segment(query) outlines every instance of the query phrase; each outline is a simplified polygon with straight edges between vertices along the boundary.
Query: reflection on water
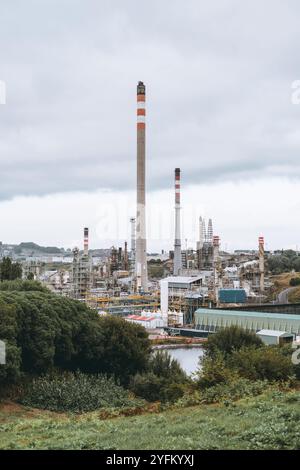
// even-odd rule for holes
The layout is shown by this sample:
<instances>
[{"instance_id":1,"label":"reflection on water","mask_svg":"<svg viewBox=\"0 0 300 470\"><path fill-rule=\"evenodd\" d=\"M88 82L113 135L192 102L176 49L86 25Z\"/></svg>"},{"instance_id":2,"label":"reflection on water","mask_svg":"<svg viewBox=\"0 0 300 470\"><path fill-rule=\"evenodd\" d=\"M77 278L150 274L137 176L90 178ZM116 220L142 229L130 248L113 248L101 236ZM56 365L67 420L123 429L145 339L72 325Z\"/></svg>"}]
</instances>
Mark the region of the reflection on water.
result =
<instances>
[{"instance_id":1,"label":"reflection on water","mask_svg":"<svg viewBox=\"0 0 300 470\"><path fill-rule=\"evenodd\" d=\"M199 347L200 348L184 348L172 349L168 349L169 354L175 359L177 359L181 366L184 370L189 375L197 370L198 366L199 358L203 356L203 349Z\"/></svg>"}]
</instances>

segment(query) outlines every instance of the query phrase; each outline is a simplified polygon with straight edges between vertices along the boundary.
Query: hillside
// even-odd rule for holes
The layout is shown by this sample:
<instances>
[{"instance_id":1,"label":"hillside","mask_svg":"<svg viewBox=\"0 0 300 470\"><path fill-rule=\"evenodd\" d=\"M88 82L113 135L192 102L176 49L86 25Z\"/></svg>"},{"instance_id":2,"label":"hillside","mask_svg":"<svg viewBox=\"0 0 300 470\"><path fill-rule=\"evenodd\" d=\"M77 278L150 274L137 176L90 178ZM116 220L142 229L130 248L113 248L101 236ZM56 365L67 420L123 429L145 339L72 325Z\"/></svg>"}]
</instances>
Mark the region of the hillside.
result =
<instances>
[{"instance_id":1,"label":"hillside","mask_svg":"<svg viewBox=\"0 0 300 470\"><path fill-rule=\"evenodd\" d=\"M284 290L290 287L290 281L291 279L296 277L300 277L300 273L296 272L286 272L288 273L284 273L276 275L271 276L270 278L271 282L272 280L273 286L268 296L268 301L271 301L276 300L278 294ZM291 301L290 298L289 296L289 300Z\"/></svg>"},{"instance_id":2,"label":"hillside","mask_svg":"<svg viewBox=\"0 0 300 470\"><path fill-rule=\"evenodd\" d=\"M242 400L232 405L206 405L181 409L174 409L159 413L146 414L138 416L101 419L100 412L87 413L79 416L58 414L23 408L19 406L7 405L0 406L0 415L1 449L128 449L135 450L148 449L152 450L179 449L184 450L207 449L296 449L300 447L300 392L285 393L273 391L260 397Z\"/></svg>"}]
</instances>

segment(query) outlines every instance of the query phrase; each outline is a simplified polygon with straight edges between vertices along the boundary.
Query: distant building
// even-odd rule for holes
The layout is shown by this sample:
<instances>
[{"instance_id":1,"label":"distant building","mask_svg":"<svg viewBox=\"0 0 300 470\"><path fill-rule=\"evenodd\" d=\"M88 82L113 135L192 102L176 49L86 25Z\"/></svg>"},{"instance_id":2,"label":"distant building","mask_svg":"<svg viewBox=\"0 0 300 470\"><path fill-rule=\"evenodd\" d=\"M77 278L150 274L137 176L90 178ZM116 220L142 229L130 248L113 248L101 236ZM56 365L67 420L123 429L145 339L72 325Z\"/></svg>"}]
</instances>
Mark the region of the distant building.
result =
<instances>
[{"instance_id":1,"label":"distant building","mask_svg":"<svg viewBox=\"0 0 300 470\"><path fill-rule=\"evenodd\" d=\"M274 330L289 333L296 335L300 335L300 315L280 314L255 311L228 310L200 308L194 313L195 321L195 325L197 329L207 331L213 333L230 326L234 325L239 326L245 329L251 330L256 332L262 330Z\"/></svg>"},{"instance_id":2,"label":"distant building","mask_svg":"<svg viewBox=\"0 0 300 470\"><path fill-rule=\"evenodd\" d=\"M290 333L288 333L281 331L269 330L265 329L258 332L257 333L257 334L266 345L282 345L287 343L291 343L295 340L295 335Z\"/></svg>"},{"instance_id":3,"label":"distant building","mask_svg":"<svg viewBox=\"0 0 300 470\"><path fill-rule=\"evenodd\" d=\"M247 301L247 297L245 289L219 289L219 299L220 303L236 304L237 303L244 303Z\"/></svg>"}]
</instances>

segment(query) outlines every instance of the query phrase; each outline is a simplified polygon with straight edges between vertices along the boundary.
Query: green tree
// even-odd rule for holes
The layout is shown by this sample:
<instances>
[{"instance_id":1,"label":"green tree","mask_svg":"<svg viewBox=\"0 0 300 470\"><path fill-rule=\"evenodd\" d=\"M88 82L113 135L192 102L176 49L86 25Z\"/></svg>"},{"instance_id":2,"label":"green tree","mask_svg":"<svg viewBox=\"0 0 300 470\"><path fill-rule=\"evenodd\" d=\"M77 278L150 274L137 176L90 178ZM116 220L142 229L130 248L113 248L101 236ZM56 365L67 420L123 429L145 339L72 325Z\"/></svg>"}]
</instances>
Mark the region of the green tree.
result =
<instances>
[{"instance_id":1,"label":"green tree","mask_svg":"<svg viewBox=\"0 0 300 470\"><path fill-rule=\"evenodd\" d=\"M167 401L172 402L183 396L185 385L190 382L187 376L180 366L177 360L173 359L167 351L158 351L150 356L145 373L137 373L131 380L130 387L135 394L149 401Z\"/></svg>"},{"instance_id":2,"label":"green tree","mask_svg":"<svg viewBox=\"0 0 300 470\"><path fill-rule=\"evenodd\" d=\"M278 346L264 346L259 348L242 348L241 350L233 352L233 353L228 362L229 367L233 368L238 372L239 376L249 379L254 380L282 381L287 380L293 376L294 372L293 363L292 365L291 357L286 356Z\"/></svg>"},{"instance_id":3,"label":"green tree","mask_svg":"<svg viewBox=\"0 0 300 470\"><path fill-rule=\"evenodd\" d=\"M0 265L0 279L1 281L10 280L20 279L22 276L22 268L21 264L16 262L12 262L11 258L7 257L5 257L1 260Z\"/></svg>"},{"instance_id":4,"label":"green tree","mask_svg":"<svg viewBox=\"0 0 300 470\"><path fill-rule=\"evenodd\" d=\"M5 343L6 355L6 364L0 364L0 393L4 385L15 382L20 378L21 358L21 349L18 347L16 339L18 334L18 327L16 315L16 310L14 306L7 305L4 301L0 301L0 340Z\"/></svg>"},{"instance_id":5,"label":"green tree","mask_svg":"<svg viewBox=\"0 0 300 470\"><path fill-rule=\"evenodd\" d=\"M108 374L112 374L119 378L123 384L127 384L131 376L146 368L147 363L150 351L150 344L146 330L139 325L132 324L119 317L107 316L99 318L99 323L102 335L103 354L101 356L101 364L98 365L101 367L101 372Z\"/></svg>"},{"instance_id":6,"label":"green tree","mask_svg":"<svg viewBox=\"0 0 300 470\"><path fill-rule=\"evenodd\" d=\"M233 368L229 368L225 358L224 354L219 351L215 351L213 357L206 355L200 359L199 363L199 367L196 373L197 384L202 388L212 387L221 384L226 384L231 382L237 379L238 375Z\"/></svg>"},{"instance_id":7,"label":"green tree","mask_svg":"<svg viewBox=\"0 0 300 470\"><path fill-rule=\"evenodd\" d=\"M207 341L204 346L205 351L207 356L213 357L219 352L223 354L225 358L234 351L242 348L251 346L258 347L262 346L263 344L260 338L253 332L234 325L227 328L221 330L214 334L209 336Z\"/></svg>"}]
</instances>

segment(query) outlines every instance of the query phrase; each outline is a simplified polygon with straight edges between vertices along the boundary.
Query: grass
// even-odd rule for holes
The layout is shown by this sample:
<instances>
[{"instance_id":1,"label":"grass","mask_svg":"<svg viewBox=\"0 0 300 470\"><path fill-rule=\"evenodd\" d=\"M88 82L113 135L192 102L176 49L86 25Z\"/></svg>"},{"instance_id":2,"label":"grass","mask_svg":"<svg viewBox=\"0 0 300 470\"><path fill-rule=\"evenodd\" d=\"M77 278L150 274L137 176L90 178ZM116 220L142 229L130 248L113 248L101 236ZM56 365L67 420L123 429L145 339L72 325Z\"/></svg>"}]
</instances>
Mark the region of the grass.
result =
<instances>
[{"instance_id":1,"label":"grass","mask_svg":"<svg viewBox=\"0 0 300 470\"><path fill-rule=\"evenodd\" d=\"M135 450L148 449L152 450L237 449L300 449L300 391L288 392L272 391L258 397L245 399L230 405L204 405L181 409L175 408L158 413L147 413L143 415L103 419L103 415L98 411L78 416L54 413L11 406L8 410L0 406L0 449L109 449L121 450L126 449Z\"/></svg>"}]
</instances>

